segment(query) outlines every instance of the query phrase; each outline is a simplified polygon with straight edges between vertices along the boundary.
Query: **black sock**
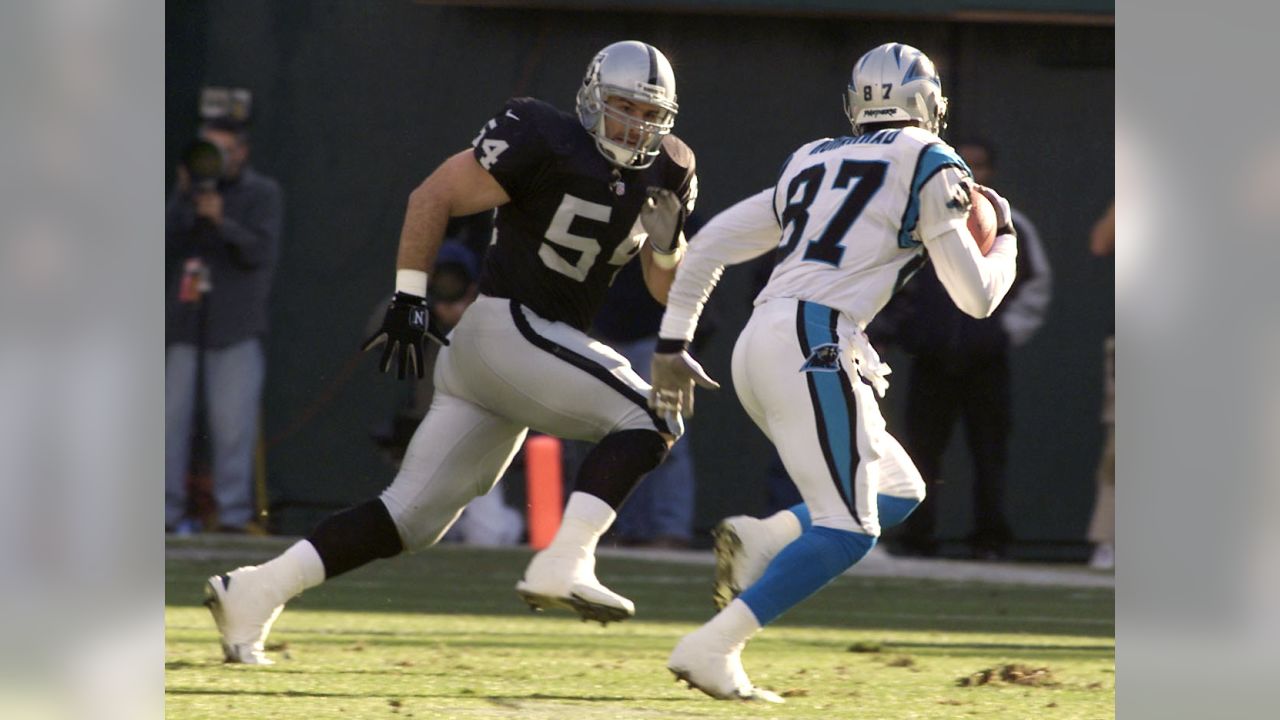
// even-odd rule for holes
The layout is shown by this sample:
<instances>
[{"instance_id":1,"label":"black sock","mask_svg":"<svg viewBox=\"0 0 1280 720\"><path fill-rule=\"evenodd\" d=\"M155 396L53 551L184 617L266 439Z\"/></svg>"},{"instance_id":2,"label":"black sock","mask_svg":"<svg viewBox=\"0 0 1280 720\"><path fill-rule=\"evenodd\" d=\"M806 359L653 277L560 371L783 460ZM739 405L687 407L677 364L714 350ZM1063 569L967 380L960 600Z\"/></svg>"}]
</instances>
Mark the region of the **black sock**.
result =
<instances>
[{"instance_id":1,"label":"black sock","mask_svg":"<svg viewBox=\"0 0 1280 720\"><path fill-rule=\"evenodd\" d=\"M331 515L319 524L307 539L314 546L324 565L326 579L330 579L377 559L393 557L403 551L403 545L394 522L382 501L377 498Z\"/></svg>"},{"instance_id":2,"label":"black sock","mask_svg":"<svg viewBox=\"0 0 1280 720\"><path fill-rule=\"evenodd\" d=\"M616 511L622 504L644 475L658 466L665 459L669 448L660 433L650 430L624 430L605 437L588 453L580 468L575 489L598 497Z\"/></svg>"}]
</instances>

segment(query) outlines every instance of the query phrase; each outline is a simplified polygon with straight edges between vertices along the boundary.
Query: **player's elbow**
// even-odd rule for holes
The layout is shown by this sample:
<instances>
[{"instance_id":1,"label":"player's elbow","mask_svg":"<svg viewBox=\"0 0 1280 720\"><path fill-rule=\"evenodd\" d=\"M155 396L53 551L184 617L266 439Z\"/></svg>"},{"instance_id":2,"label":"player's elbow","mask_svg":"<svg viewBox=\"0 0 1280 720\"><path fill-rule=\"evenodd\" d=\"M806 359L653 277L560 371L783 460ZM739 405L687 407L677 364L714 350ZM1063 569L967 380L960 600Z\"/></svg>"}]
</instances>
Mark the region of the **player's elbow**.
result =
<instances>
[{"instance_id":1,"label":"player's elbow","mask_svg":"<svg viewBox=\"0 0 1280 720\"><path fill-rule=\"evenodd\" d=\"M984 319L990 317L995 311L998 304L985 297L966 296L963 298L953 298L958 308L966 314L976 319Z\"/></svg>"}]
</instances>

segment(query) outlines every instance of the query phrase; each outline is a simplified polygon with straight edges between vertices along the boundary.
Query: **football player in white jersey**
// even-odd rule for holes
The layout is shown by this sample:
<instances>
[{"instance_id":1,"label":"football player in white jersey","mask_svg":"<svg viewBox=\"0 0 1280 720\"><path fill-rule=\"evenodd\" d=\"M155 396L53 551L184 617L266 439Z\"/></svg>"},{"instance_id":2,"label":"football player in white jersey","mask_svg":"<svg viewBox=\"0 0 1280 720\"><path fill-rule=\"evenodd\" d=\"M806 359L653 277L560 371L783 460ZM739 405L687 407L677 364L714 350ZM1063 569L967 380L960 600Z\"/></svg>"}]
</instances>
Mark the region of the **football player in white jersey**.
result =
<instances>
[{"instance_id":1,"label":"football player in white jersey","mask_svg":"<svg viewBox=\"0 0 1280 720\"><path fill-rule=\"evenodd\" d=\"M531 428L554 435L597 443L584 460L555 539L533 558L515 590L534 609L561 608L603 623L632 617L634 604L601 584L595 576L595 546L635 484L662 461L682 428L678 415L667 418L647 407L648 386L619 353L585 335L617 271L639 256L647 288L662 303L684 250L683 220L693 208L697 188L694 152L671 132L678 111L674 70L665 56L649 44L628 40L606 46L588 65L573 115L534 98L512 98L484 125L470 147L445 160L410 196L399 245L395 293L380 331L366 343L366 350L386 342L380 367L421 372L425 338L443 345L435 365L433 404L411 440L397 477L379 496L326 518L307 537L270 562L210 577L205 588L227 662L268 665L263 642L285 602L304 590L372 561L430 547L449 529L469 501L493 488ZM427 312L427 283L449 218L496 208L495 233L479 277L479 295L447 339Z\"/></svg>"},{"instance_id":2,"label":"football player in white jersey","mask_svg":"<svg viewBox=\"0 0 1280 720\"><path fill-rule=\"evenodd\" d=\"M889 43L867 52L854 66L844 102L853 135L811 142L797 149L785 163L776 185L740 202L710 220L693 241L670 292L652 372L651 406L660 413L690 411L694 386L717 387L686 350L704 304L726 264L742 263L776 248L777 264L736 344L732 362L733 382L744 408L775 445L804 502L765 519L732 517L716 528L717 602L723 609L712 620L679 641L667 664L675 675L715 698L782 700L752 685L742 666L740 652L754 632L812 594L868 554L883 527L901 522L925 497L922 479L899 443L886 432L875 394L884 395L889 370L866 339L864 328L917 268L931 260L951 299L967 314L985 318L997 307L1015 277L1016 244L1007 203L992 190L974 185L968 167L940 137L947 105L936 70L927 56L909 45ZM974 186L997 206L998 237L984 257L966 226Z\"/></svg>"}]
</instances>

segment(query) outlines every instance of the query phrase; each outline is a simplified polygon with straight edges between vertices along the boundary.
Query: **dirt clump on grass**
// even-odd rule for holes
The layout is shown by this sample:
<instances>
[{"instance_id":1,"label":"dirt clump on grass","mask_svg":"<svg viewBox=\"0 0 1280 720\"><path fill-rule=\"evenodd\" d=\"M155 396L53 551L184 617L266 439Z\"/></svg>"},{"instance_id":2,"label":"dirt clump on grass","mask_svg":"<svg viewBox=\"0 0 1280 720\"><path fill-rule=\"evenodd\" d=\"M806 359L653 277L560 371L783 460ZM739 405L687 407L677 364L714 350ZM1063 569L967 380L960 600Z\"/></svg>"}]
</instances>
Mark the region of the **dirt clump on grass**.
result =
<instances>
[{"instance_id":1,"label":"dirt clump on grass","mask_svg":"<svg viewBox=\"0 0 1280 720\"><path fill-rule=\"evenodd\" d=\"M1002 683L1026 686L1043 687L1055 686L1059 684L1048 667L1032 668L1024 664L1005 664L995 668L988 668L958 679L957 684L962 687L969 687Z\"/></svg>"}]
</instances>

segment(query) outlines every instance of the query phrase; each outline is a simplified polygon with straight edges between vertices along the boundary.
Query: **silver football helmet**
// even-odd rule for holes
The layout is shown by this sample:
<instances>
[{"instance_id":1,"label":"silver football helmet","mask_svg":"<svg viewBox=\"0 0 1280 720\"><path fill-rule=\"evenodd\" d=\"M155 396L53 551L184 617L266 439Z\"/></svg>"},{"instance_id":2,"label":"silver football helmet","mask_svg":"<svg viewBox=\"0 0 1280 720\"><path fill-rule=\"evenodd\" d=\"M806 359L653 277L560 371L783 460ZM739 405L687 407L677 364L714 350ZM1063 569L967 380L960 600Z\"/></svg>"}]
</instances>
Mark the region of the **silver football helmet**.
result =
<instances>
[{"instance_id":1,"label":"silver football helmet","mask_svg":"<svg viewBox=\"0 0 1280 720\"><path fill-rule=\"evenodd\" d=\"M606 46L591 61L577 96L576 109L582 125L594 137L597 148L612 164L625 169L647 168L657 157L663 138L671 132L678 110L674 72L667 58L654 47L639 41L625 41ZM610 107L606 101L611 97L620 97L657 106L661 111L660 117L652 121L634 117ZM605 122L606 118L616 122L625 131L620 139L607 136Z\"/></svg>"},{"instance_id":2,"label":"silver football helmet","mask_svg":"<svg viewBox=\"0 0 1280 720\"><path fill-rule=\"evenodd\" d=\"M947 100L942 94L941 81L932 61L921 51L911 46L899 43L886 43L864 54L853 68L850 82L844 98L845 112L851 123L855 136L862 133L862 126L874 123L913 120L932 133L939 134L945 127Z\"/></svg>"}]
</instances>

